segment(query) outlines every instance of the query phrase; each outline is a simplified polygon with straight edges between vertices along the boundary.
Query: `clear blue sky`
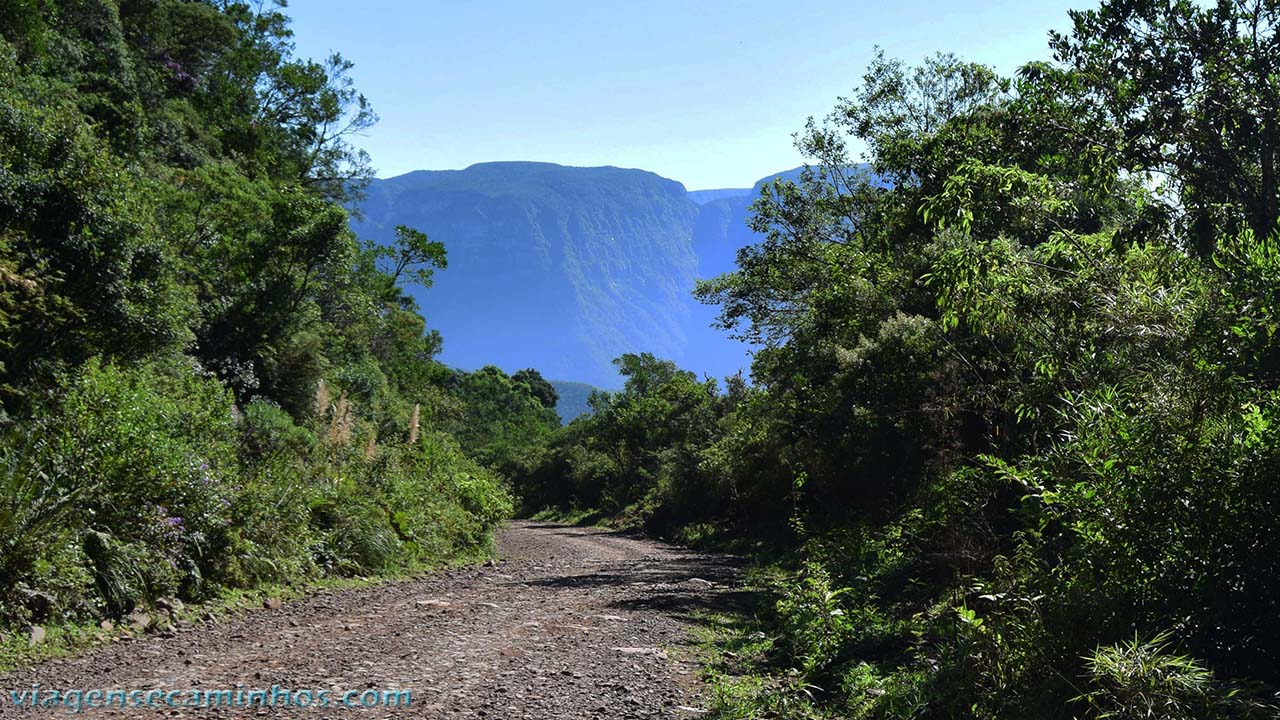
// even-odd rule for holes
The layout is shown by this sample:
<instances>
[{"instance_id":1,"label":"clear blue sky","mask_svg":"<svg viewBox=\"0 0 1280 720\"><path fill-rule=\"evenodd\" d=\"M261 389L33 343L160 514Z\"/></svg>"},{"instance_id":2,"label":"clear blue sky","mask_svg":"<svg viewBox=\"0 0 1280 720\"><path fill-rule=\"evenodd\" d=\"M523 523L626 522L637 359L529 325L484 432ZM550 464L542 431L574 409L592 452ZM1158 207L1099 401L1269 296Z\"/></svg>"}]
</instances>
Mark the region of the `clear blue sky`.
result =
<instances>
[{"instance_id":1,"label":"clear blue sky","mask_svg":"<svg viewBox=\"0 0 1280 720\"><path fill-rule=\"evenodd\" d=\"M802 163L790 140L809 116L822 116L855 87L877 44L891 56L914 62L936 51L949 51L1009 72L1029 59L1047 59L1047 30L1068 27L1067 8L1093 6L1091 0L901 1L795 0L425 0L294 0L290 5L300 55L318 58L336 49L356 64L353 76L382 119L360 143L371 153L380 178L420 169L453 169L493 160L539 160L571 165L612 165L647 169L682 182L690 189L748 186L758 178Z\"/></svg>"}]
</instances>

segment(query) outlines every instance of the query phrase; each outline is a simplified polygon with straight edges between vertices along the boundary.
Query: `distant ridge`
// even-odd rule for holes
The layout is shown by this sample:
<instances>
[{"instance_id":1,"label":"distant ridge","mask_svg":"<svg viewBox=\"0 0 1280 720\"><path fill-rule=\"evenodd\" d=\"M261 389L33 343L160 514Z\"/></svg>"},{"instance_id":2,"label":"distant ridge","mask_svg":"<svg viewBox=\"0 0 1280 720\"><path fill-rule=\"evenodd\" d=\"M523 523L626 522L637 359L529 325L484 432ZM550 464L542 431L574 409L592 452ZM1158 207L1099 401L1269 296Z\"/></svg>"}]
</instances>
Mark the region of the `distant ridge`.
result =
<instances>
[{"instance_id":1,"label":"distant ridge","mask_svg":"<svg viewBox=\"0 0 1280 720\"><path fill-rule=\"evenodd\" d=\"M446 245L449 268L437 273L433 288L413 290L429 323L444 336L443 362L468 370L492 363L509 372L534 366L546 377L564 378L598 387L618 387L622 383L610 361L625 352L651 352L701 374L720 378L749 367L749 348L710 326L718 309L701 305L691 296L696 280L732 270L738 249L757 240L746 223L750 205L764 180L799 175L795 168L759 181L751 188L687 191L682 184L644 170L606 166L585 168L524 161L478 163L462 170L418 171L372 182L352 228L363 238L389 243L398 224L411 225Z\"/></svg>"},{"instance_id":2,"label":"distant ridge","mask_svg":"<svg viewBox=\"0 0 1280 720\"><path fill-rule=\"evenodd\" d=\"M735 189L713 189L688 191L689 198L699 205L702 205L715 200L748 196L752 193L752 188L739 188Z\"/></svg>"},{"instance_id":3,"label":"distant ridge","mask_svg":"<svg viewBox=\"0 0 1280 720\"><path fill-rule=\"evenodd\" d=\"M559 396L557 404L555 408L563 424L567 424L576 418L591 413L588 401L590 395L599 389L589 384L571 381L551 380L551 384L556 390Z\"/></svg>"}]
</instances>

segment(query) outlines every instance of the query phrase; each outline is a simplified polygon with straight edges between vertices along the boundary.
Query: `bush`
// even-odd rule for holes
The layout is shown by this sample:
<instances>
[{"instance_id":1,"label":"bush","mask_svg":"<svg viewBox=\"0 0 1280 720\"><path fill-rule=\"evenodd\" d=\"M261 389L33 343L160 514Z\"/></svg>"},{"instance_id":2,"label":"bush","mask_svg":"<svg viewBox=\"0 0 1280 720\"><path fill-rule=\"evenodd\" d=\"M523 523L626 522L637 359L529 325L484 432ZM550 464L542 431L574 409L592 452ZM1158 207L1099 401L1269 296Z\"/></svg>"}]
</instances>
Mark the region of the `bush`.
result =
<instances>
[{"instance_id":1,"label":"bush","mask_svg":"<svg viewBox=\"0 0 1280 720\"><path fill-rule=\"evenodd\" d=\"M511 498L497 476L468 459L450 436L428 431L413 445L389 445L371 453L338 442L321 453L315 436L272 403L252 401L237 422L229 392L189 362L179 359L132 369L92 362L66 381L61 397L24 434L9 433L0 449L0 578L8 593L0 598L0 623L28 620L30 592L51 593L54 606L66 617L118 615L170 595L199 600L227 587L239 588L308 579L322 574L361 575L413 570L486 545L490 529L511 513Z\"/></svg>"},{"instance_id":2,"label":"bush","mask_svg":"<svg viewBox=\"0 0 1280 720\"><path fill-rule=\"evenodd\" d=\"M283 454L302 460L317 448L318 442L315 434L306 428L298 426L290 415L278 406L263 400L256 400L245 406L242 427L241 449L249 461L261 461L279 454Z\"/></svg>"},{"instance_id":3,"label":"bush","mask_svg":"<svg viewBox=\"0 0 1280 720\"><path fill-rule=\"evenodd\" d=\"M1161 634L1145 642L1138 639L1098 648L1085 660L1093 689L1079 699L1087 703L1093 717L1120 720L1146 720L1150 718L1173 720L1225 720L1229 718L1273 718L1277 709L1251 699L1237 690L1225 688L1215 681L1212 673L1188 656L1175 654L1171 651L1169 634Z\"/></svg>"},{"instance_id":4,"label":"bush","mask_svg":"<svg viewBox=\"0 0 1280 720\"><path fill-rule=\"evenodd\" d=\"M31 557L39 557L53 536L81 545L95 588L80 588L96 610L116 614L163 595L199 594L205 576L214 566L208 554L211 540L226 524L230 481L236 470L230 398L217 382L201 375L191 365L147 366L133 371L91 362L68 381L64 398L32 427L27 437L10 445L9 483L16 486L15 498L34 494L38 500L21 524L58 522L57 532L17 532L7 573L20 582L39 582L31 577ZM62 607L77 607L79 598L67 597Z\"/></svg>"},{"instance_id":5,"label":"bush","mask_svg":"<svg viewBox=\"0 0 1280 720\"><path fill-rule=\"evenodd\" d=\"M839 651L852 635L852 626L840 601L841 596L847 593L849 589L835 589L825 568L816 563L808 562L798 577L785 583L781 590L782 597L777 601L775 609L783 644L789 656L797 659L801 663L799 669L805 678L811 680L828 669Z\"/></svg>"}]
</instances>

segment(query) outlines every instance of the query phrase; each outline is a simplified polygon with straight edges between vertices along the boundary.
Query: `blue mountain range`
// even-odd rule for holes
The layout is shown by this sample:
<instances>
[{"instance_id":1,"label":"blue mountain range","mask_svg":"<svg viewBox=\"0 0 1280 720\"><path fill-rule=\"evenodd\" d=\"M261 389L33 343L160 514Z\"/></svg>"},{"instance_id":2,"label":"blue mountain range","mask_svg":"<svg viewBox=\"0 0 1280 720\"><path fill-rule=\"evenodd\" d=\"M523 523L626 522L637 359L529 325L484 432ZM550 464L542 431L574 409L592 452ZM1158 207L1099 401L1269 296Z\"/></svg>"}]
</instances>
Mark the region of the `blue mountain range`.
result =
<instances>
[{"instance_id":1,"label":"blue mountain range","mask_svg":"<svg viewBox=\"0 0 1280 720\"><path fill-rule=\"evenodd\" d=\"M710 327L718 310L699 304L691 295L696 280L732 270L737 249L758 240L746 224L750 207L764 181L798 176L799 168L762 179L751 188L687 191L682 184L647 171L612 167L572 167L536 162L493 162L451 171L420 171L372 182L352 226L361 237L388 243L399 224L415 227L447 246L448 268L437 273L433 287L413 290L430 326L439 330L445 339L441 361L468 370L492 363L510 372L529 366L549 377L614 389L621 381L610 361L622 353L646 351L711 377L724 377L749 367L749 347Z\"/></svg>"}]
</instances>

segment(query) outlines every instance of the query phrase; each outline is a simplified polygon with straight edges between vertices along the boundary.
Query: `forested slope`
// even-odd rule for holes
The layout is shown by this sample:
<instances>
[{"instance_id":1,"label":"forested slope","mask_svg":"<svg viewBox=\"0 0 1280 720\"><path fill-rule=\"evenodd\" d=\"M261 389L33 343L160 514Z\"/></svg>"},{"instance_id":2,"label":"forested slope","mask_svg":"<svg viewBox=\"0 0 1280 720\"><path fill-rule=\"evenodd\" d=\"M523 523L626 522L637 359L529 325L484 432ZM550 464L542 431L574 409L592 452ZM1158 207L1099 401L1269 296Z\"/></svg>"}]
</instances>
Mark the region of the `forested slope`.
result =
<instances>
[{"instance_id":1,"label":"forested slope","mask_svg":"<svg viewBox=\"0 0 1280 720\"><path fill-rule=\"evenodd\" d=\"M554 390L535 373L457 373L433 361L441 340L425 324L405 286L428 285L447 261L444 247L407 227L399 229L386 247L362 242L350 232L345 209L370 174L368 160L347 141L377 118L346 77L350 65L338 55L319 62L294 57L288 19L273 5L185 0L0 2L0 637L25 648L28 624L76 627L180 598L202 600L241 588L409 570L485 549L490 528L508 514L512 501L495 467L514 439L535 438L556 425Z\"/></svg>"}]
</instances>

